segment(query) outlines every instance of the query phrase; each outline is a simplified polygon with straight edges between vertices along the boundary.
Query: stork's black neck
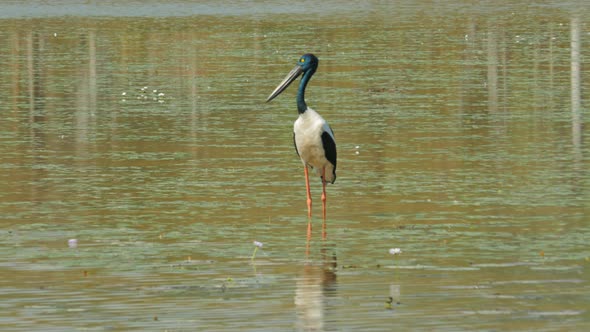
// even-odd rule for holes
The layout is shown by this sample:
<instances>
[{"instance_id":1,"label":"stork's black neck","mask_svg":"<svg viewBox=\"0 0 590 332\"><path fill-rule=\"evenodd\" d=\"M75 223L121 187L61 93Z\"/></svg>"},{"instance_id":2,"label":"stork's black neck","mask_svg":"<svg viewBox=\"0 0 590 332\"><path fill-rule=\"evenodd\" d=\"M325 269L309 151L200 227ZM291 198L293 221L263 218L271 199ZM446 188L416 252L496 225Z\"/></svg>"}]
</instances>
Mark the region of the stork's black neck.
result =
<instances>
[{"instance_id":1,"label":"stork's black neck","mask_svg":"<svg viewBox=\"0 0 590 332\"><path fill-rule=\"evenodd\" d=\"M311 78L315 72L316 68L311 68L304 73L299 85L297 96L297 104L298 112L299 114L303 114L307 109L307 105L305 101L305 90L308 83Z\"/></svg>"}]
</instances>

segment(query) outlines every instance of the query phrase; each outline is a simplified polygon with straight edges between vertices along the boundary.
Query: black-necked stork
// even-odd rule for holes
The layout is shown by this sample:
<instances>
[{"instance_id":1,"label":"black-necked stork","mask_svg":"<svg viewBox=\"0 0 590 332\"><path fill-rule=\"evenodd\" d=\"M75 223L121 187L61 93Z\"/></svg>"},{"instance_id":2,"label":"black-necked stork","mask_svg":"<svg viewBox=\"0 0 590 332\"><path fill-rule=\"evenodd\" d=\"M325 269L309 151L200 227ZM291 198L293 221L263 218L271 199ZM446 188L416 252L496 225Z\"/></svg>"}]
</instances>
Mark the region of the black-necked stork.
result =
<instances>
[{"instance_id":1,"label":"black-necked stork","mask_svg":"<svg viewBox=\"0 0 590 332\"><path fill-rule=\"evenodd\" d=\"M336 178L337 150L333 132L329 125L317 112L307 106L304 98L306 86L317 69L319 61L317 57L312 54L304 54L299 60L296 66L268 97L267 102L271 101L287 88L297 77L303 74L298 88L297 99L298 118L294 124L294 142L296 151L304 165L307 196L308 218L308 238L311 233L311 210L312 204L309 181L308 166L312 167L321 178L323 187L321 199L324 224L324 230L323 234L325 238L326 202L326 182L334 183Z\"/></svg>"}]
</instances>

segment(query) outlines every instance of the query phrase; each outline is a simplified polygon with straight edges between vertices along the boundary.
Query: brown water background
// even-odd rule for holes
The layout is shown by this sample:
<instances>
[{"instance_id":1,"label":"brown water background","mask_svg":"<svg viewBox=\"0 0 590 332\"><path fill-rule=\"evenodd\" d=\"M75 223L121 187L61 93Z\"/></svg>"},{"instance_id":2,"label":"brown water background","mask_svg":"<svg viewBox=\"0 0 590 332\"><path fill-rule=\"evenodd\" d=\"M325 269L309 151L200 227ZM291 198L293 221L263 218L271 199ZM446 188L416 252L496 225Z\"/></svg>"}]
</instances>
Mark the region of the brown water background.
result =
<instances>
[{"instance_id":1,"label":"brown water background","mask_svg":"<svg viewBox=\"0 0 590 332\"><path fill-rule=\"evenodd\" d=\"M6 1L0 5L0 329L4 331L395 331L529 331L584 331L590 329L590 163L585 121L588 117L590 14L586 1L507 2L443 1L326 1L263 1L245 2L133 1L84 2ZM296 119L295 86L267 105L266 97L306 51L318 55L321 66L308 87L307 102L330 122L338 143L338 180L328 187L328 241L320 240L320 180L313 177L314 233L306 256L306 209L303 170L292 146L292 123ZM251 262L254 239L265 244ZM389 248L401 248L402 254L390 256ZM77 247L69 248L68 239L77 239Z\"/></svg>"}]
</instances>

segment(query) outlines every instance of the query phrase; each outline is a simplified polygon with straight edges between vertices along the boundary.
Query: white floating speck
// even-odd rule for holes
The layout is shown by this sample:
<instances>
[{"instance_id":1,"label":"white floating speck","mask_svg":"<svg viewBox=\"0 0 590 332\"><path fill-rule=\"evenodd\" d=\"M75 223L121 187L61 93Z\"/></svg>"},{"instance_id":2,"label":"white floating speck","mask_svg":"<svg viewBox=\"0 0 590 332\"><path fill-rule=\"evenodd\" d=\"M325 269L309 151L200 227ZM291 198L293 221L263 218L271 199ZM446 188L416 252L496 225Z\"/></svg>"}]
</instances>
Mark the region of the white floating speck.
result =
<instances>
[{"instance_id":1,"label":"white floating speck","mask_svg":"<svg viewBox=\"0 0 590 332\"><path fill-rule=\"evenodd\" d=\"M401 254L402 252L403 251L399 248L392 248L388 250L391 255Z\"/></svg>"},{"instance_id":2,"label":"white floating speck","mask_svg":"<svg viewBox=\"0 0 590 332\"><path fill-rule=\"evenodd\" d=\"M263 243L258 241L253 241L253 243L256 247L261 248L263 247Z\"/></svg>"},{"instance_id":3,"label":"white floating speck","mask_svg":"<svg viewBox=\"0 0 590 332\"><path fill-rule=\"evenodd\" d=\"M126 94L126 92L122 92L122 94L120 95L125 96Z\"/></svg>"},{"instance_id":4,"label":"white floating speck","mask_svg":"<svg viewBox=\"0 0 590 332\"><path fill-rule=\"evenodd\" d=\"M54 33L53 36L56 37L57 37L57 33Z\"/></svg>"},{"instance_id":5,"label":"white floating speck","mask_svg":"<svg viewBox=\"0 0 590 332\"><path fill-rule=\"evenodd\" d=\"M357 145L356 144L355 149L359 149L360 147L361 146Z\"/></svg>"},{"instance_id":6,"label":"white floating speck","mask_svg":"<svg viewBox=\"0 0 590 332\"><path fill-rule=\"evenodd\" d=\"M161 92L157 95L161 97L165 95L165 94Z\"/></svg>"},{"instance_id":7,"label":"white floating speck","mask_svg":"<svg viewBox=\"0 0 590 332\"><path fill-rule=\"evenodd\" d=\"M157 93L157 91L159 90L155 89L154 88L153 93Z\"/></svg>"},{"instance_id":8,"label":"white floating speck","mask_svg":"<svg viewBox=\"0 0 590 332\"><path fill-rule=\"evenodd\" d=\"M69 239L68 242L68 247L72 248L76 248L78 244L78 240L76 239Z\"/></svg>"}]
</instances>

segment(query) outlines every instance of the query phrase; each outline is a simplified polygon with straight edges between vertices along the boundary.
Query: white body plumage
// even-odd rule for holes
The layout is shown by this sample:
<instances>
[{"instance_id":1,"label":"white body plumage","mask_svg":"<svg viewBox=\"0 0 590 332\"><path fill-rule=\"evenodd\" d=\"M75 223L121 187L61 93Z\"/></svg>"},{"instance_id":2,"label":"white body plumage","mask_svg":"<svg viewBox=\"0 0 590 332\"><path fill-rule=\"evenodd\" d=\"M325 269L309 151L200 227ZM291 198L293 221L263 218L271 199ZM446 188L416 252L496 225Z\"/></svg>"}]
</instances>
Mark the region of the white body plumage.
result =
<instances>
[{"instance_id":1,"label":"white body plumage","mask_svg":"<svg viewBox=\"0 0 590 332\"><path fill-rule=\"evenodd\" d=\"M325 181L329 183L333 183L336 177L334 164L336 155L334 134L327 123L317 112L308 107L305 112L301 113L294 124L294 141L296 149L304 165L308 165L315 169L316 173L321 177L322 171L325 167ZM329 160L331 155L333 155L333 161Z\"/></svg>"}]
</instances>

